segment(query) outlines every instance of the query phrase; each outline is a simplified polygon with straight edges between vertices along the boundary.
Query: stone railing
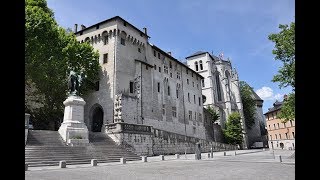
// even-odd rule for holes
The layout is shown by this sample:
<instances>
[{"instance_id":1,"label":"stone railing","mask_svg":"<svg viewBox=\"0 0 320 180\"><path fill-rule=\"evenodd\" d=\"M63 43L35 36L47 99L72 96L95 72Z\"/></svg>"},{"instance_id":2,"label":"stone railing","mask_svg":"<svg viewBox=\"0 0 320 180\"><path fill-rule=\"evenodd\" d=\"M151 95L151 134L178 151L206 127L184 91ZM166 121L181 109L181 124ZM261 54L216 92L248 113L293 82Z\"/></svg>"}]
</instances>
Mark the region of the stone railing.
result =
<instances>
[{"instance_id":1,"label":"stone railing","mask_svg":"<svg viewBox=\"0 0 320 180\"><path fill-rule=\"evenodd\" d=\"M151 134L152 128L151 126L141 125L131 124L120 122L116 123L114 123L108 124L106 125L106 129L107 133L134 133L147 134Z\"/></svg>"}]
</instances>

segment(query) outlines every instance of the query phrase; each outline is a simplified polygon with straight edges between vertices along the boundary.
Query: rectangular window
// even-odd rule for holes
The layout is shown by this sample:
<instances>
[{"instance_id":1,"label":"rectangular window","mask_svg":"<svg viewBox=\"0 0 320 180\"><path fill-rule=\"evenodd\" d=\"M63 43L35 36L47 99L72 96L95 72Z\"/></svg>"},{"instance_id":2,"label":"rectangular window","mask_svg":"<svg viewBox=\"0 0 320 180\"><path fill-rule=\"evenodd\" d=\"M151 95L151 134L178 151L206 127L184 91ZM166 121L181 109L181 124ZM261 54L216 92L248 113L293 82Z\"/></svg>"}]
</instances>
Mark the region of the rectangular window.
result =
<instances>
[{"instance_id":1,"label":"rectangular window","mask_svg":"<svg viewBox=\"0 0 320 180\"><path fill-rule=\"evenodd\" d=\"M295 134L296 133L292 132L292 137L295 138Z\"/></svg>"},{"instance_id":2,"label":"rectangular window","mask_svg":"<svg viewBox=\"0 0 320 180\"><path fill-rule=\"evenodd\" d=\"M103 37L104 45L108 44L108 36L105 36Z\"/></svg>"},{"instance_id":3,"label":"rectangular window","mask_svg":"<svg viewBox=\"0 0 320 180\"><path fill-rule=\"evenodd\" d=\"M277 139L277 134L275 134L275 139Z\"/></svg>"},{"instance_id":4,"label":"rectangular window","mask_svg":"<svg viewBox=\"0 0 320 180\"><path fill-rule=\"evenodd\" d=\"M290 120L290 122L291 128L293 125L292 124L292 120Z\"/></svg>"},{"instance_id":5,"label":"rectangular window","mask_svg":"<svg viewBox=\"0 0 320 180\"><path fill-rule=\"evenodd\" d=\"M199 89L199 84L197 84L197 89Z\"/></svg>"},{"instance_id":6,"label":"rectangular window","mask_svg":"<svg viewBox=\"0 0 320 180\"><path fill-rule=\"evenodd\" d=\"M274 123L273 126L274 124L274 129L276 129L276 127Z\"/></svg>"},{"instance_id":7,"label":"rectangular window","mask_svg":"<svg viewBox=\"0 0 320 180\"><path fill-rule=\"evenodd\" d=\"M104 64L108 62L108 53L104 54L103 55L103 62Z\"/></svg>"},{"instance_id":8,"label":"rectangular window","mask_svg":"<svg viewBox=\"0 0 320 180\"><path fill-rule=\"evenodd\" d=\"M161 67L159 67L159 71L161 74Z\"/></svg>"},{"instance_id":9,"label":"rectangular window","mask_svg":"<svg viewBox=\"0 0 320 180\"><path fill-rule=\"evenodd\" d=\"M205 87L204 80L203 78L202 81L202 87Z\"/></svg>"},{"instance_id":10,"label":"rectangular window","mask_svg":"<svg viewBox=\"0 0 320 180\"><path fill-rule=\"evenodd\" d=\"M173 62L169 61L169 68L172 68L172 63Z\"/></svg>"},{"instance_id":11,"label":"rectangular window","mask_svg":"<svg viewBox=\"0 0 320 180\"><path fill-rule=\"evenodd\" d=\"M199 113L199 121L202 122L202 115L203 114Z\"/></svg>"},{"instance_id":12,"label":"rectangular window","mask_svg":"<svg viewBox=\"0 0 320 180\"><path fill-rule=\"evenodd\" d=\"M180 73L181 72L177 72L177 79L180 79L181 78Z\"/></svg>"},{"instance_id":13,"label":"rectangular window","mask_svg":"<svg viewBox=\"0 0 320 180\"><path fill-rule=\"evenodd\" d=\"M279 139L281 139L281 134L279 134Z\"/></svg>"},{"instance_id":14,"label":"rectangular window","mask_svg":"<svg viewBox=\"0 0 320 180\"><path fill-rule=\"evenodd\" d=\"M177 117L176 111L176 107L172 107L172 115L173 117Z\"/></svg>"},{"instance_id":15,"label":"rectangular window","mask_svg":"<svg viewBox=\"0 0 320 180\"><path fill-rule=\"evenodd\" d=\"M199 106L201 106L201 98L200 97L198 98Z\"/></svg>"},{"instance_id":16,"label":"rectangular window","mask_svg":"<svg viewBox=\"0 0 320 180\"><path fill-rule=\"evenodd\" d=\"M158 87L158 92L160 92L160 82L157 83Z\"/></svg>"},{"instance_id":17,"label":"rectangular window","mask_svg":"<svg viewBox=\"0 0 320 180\"><path fill-rule=\"evenodd\" d=\"M162 114L165 115L165 105L163 103L162 110Z\"/></svg>"},{"instance_id":18,"label":"rectangular window","mask_svg":"<svg viewBox=\"0 0 320 180\"><path fill-rule=\"evenodd\" d=\"M172 78L172 72L170 72L170 78Z\"/></svg>"},{"instance_id":19,"label":"rectangular window","mask_svg":"<svg viewBox=\"0 0 320 180\"><path fill-rule=\"evenodd\" d=\"M123 38L121 38L121 44L125 46L125 39Z\"/></svg>"},{"instance_id":20,"label":"rectangular window","mask_svg":"<svg viewBox=\"0 0 320 180\"><path fill-rule=\"evenodd\" d=\"M189 120L192 120L192 111L189 111Z\"/></svg>"},{"instance_id":21,"label":"rectangular window","mask_svg":"<svg viewBox=\"0 0 320 180\"><path fill-rule=\"evenodd\" d=\"M170 96L170 86L168 86L168 96Z\"/></svg>"},{"instance_id":22,"label":"rectangular window","mask_svg":"<svg viewBox=\"0 0 320 180\"><path fill-rule=\"evenodd\" d=\"M280 128L279 123L277 123L278 129Z\"/></svg>"},{"instance_id":23,"label":"rectangular window","mask_svg":"<svg viewBox=\"0 0 320 180\"><path fill-rule=\"evenodd\" d=\"M188 69L186 69L186 74L188 74Z\"/></svg>"},{"instance_id":24,"label":"rectangular window","mask_svg":"<svg viewBox=\"0 0 320 180\"><path fill-rule=\"evenodd\" d=\"M100 24L96 25L96 29L99 29L99 25Z\"/></svg>"},{"instance_id":25,"label":"rectangular window","mask_svg":"<svg viewBox=\"0 0 320 180\"><path fill-rule=\"evenodd\" d=\"M178 86L177 88L176 86L176 97L179 98Z\"/></svg>"},{"instance_id":26,"label":"rectangular window","mask_svg":"<svg viewBox=\"0 0 320 180\"><path fill-rule=\"evenodd\" d=\"M156 57L156 51L154 49L153 54L154 52L154 57Z\"/></svg>"},{"instance_id":27,"label":"rectangular window","mask_svg":"<svg viewBox=\"0 0 320 180\"><path fill-rule=\"evenodd\" d=\"M194 94L194 104L196 104L196 98Z\"/></svg>"},{"instance_id":28,"label":"rectangular window","mask_svg":"<svg viewBox=\"0 0 320 180\"><path fill-rule=\"evenodd\" d=\"M157 67L154 63L154 69L157 70Z\"/></svg>"},{"instance_id":29,"label":"rectangular window","mask_svg":"<svg viewBox=\"0 0 320 180\"><path fill-rule=\"evenodd\" d=\"M194 88L194 82L192 82L193 86Z\"/></svg>"},{"instance_id":30,"label":"rectangular window","mask_svg":"<svg viewBox=\"0 0 320 180\"><path fill-rule=\"evenodd\" d=\"M164 66L164 71L167 75L168 73L168 66Z\"/></svg>"},{"instance_id":31,"label":"rectangular window","mask_svg":"<svg viewBox=\"0 0 320 180\"><path fill-rule=\"evenodd\" d=\"M130 93L134 93L134 82L130 81Z\"/></svg>"},{"instance_id":32,"label":"rectangular window","mask_svg":"<svg viewBox=\"0 0 320 180\"><path fill-rule=\"evenodd\" d=\"M197 119L197 112L195 112L194 116L195 118L195 122Z\"/></svg>"},{"instance_id":33,"label":"rectangular window","mask_svg":"<svg viewBox=\"0 0 320 180\"><path fill-rule=\"evenodd\" d=\"M193 127L193 134L196 134L196 127Z\"/></svg>"},{"instance_id":34,"label":"rectangular window","mask_svg":"<svg viewBox=\"0 0 320 180\"><path fill-rule=\"evenodd\" d=\"M190 94L188 92L188 100L190 103Z\"/></svg>"},{"instance_id":35,"label":"rectangular window","mask_svg":"<svg viewBox=\"0 0 320 180\"><path fill-rule=\"evenodd\" d=\"M187 79L187 83L189 86L189 79Z\"/></svg>"},{"instance_id":36,"label":"rectangular window","mask_svg":"<svg viewBox=\"0 0 320 180\"><path fill-rule=\"evenodd\" d=\"M158 59L160 59L160 53L158 51Z\"/></svg>"},{"instance_id":37,"label":"rectangular window","mask_svg":"<svg viewBox=\"0 0 320 180\"><path fill-rule=\"evenodd\" d=\"M99 82L98 80L95 84L95 90L98 91L99 91Z\"/></svg>"},{"instance_id":38,"label":"rectangular window","mask_svg":"<svg viewBox=\"0 0 320 180\"><path fill-rule=\"evenodd\" d=\"M139 48L138 47L138 52L141 53L141 49Z\"/></svg>"},{"instance_id":39,"label":"rectangular window","mask_svg":"<svg viewBox=\"0 0 320 180\"><path fill-rule=\"evenodd\" d=\"M288 135L289 134L285 133L286 137L286 139L288 139Z\"/></svg>"}]
</instances>

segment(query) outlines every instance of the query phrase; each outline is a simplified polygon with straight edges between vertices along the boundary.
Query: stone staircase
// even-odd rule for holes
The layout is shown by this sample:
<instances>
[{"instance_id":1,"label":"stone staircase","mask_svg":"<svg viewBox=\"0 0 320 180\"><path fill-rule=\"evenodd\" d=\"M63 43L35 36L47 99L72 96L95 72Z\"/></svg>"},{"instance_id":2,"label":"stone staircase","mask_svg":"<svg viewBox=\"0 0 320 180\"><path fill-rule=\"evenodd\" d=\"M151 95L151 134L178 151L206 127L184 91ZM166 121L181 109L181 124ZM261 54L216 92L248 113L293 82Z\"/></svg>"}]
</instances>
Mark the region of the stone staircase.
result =
<instances>
[{"instance_id":1,"label":"stone staircase","mask_svg":"<svg viewBox=\"0 0 320 180\"><path fill-rule=\"evenodd\" d=\"M119 162L121 157L125 157L129 161L135 160L139 160L142 158L135 154L122 148L115 144L115 142L103 133L91 133L90 131L89 138L90 142L88 146L82 147L77 147L67 146L63 141L58 132L59 131L37 130L30 130L28 134L27 143L25 147L25 163L29 164L30 167L43 166L59 166L59 161L64 160L66 161L67 165L76 164L90 164L91 159L97 159L98 163L115 162Z\"/></svg>"}]
</instances>

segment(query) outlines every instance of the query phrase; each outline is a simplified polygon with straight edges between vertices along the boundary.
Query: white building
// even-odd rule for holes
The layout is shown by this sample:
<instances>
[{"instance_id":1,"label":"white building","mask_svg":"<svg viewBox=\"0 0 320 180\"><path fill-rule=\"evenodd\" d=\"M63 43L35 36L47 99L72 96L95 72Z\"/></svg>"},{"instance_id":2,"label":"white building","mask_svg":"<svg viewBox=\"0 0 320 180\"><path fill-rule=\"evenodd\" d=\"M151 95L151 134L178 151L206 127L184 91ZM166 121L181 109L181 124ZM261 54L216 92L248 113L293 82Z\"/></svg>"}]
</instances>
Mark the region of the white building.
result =
<instances>
[{"instance_id":1,"label":"white building","mask_svg":"<svg viewBox=\"0 0 320 180\"><path fill-rule=\"evenodd\" d=\"M240 113L242 117L242 126L245 132L246 132L246 128L244 124L243 109L240 94L239 82L239 78L237 73L235 69L233 69L230 61L222 59L222 57L217 57L213 55L206 52L199 51L187 57L186 58L188 66L204 77L202 84L202 91L204 103L204 106L211 106L220 114L220 119L217 123L224 127L229 114L236 111ZM244 135L244 148L248 147L248 142L246 133Z\"/></svg>"},{"instance_id":2,"label":"white building","mask_svg":"<svg viewBox=\"0 0 320 180\"><path fill-rule=\"evenodd\" d=\"M122 122L132 124L140 124L151 126L155 129L164 130L175 133L201 139L205 139L205 129L203 123L203 110L201 86L202 76L190 68L156 46L149 43L149 38L146 27L143 32L120 17L116 16L88 27L81 25L81 29L77 32L77 25L74 26L76 30L75 34L79 42L83 42L87 41L98 51L100 56L99 61L102 68L100 74L100 81L96 83L96 90L83 99L86 101L85 110L85 122L90 131L104 131L105 125L111 123Z\"/></svg>"}]
</instances>

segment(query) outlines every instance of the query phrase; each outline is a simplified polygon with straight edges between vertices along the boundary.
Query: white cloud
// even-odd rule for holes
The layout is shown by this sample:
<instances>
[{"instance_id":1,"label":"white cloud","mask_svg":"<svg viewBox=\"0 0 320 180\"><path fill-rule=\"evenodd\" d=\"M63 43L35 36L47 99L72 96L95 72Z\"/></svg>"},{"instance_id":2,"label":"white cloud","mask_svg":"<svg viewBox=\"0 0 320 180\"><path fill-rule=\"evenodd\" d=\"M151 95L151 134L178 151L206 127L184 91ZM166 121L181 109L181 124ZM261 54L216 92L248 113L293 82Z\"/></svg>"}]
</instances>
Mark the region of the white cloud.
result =
<instances>
[{"instance_id":1,"label":"white cloud","mask_svg":"<svg viewBox=\"0 0 320 180\"><path fill-rule=\"evenodd\" d=\"M263 86L265 87L263 87L260 89L256 90L257 95L262 99L265 100L278 100L280 101L282 99L283 95L278 93L274 95L273 90L269 87Z\"/></svg>"}]
</instances>

